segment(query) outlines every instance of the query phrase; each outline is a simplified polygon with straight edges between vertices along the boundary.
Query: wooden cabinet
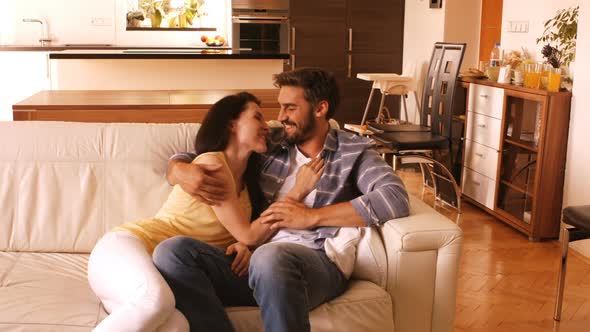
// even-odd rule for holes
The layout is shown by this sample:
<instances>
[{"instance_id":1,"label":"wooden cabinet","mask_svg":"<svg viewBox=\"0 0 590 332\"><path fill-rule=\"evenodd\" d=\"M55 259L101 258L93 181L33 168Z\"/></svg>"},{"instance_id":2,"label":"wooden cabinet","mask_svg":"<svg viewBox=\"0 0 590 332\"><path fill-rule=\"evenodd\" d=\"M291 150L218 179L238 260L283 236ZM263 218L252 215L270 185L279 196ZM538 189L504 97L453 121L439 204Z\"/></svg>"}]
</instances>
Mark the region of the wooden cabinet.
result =
<instances>
[{"instance_id":1,"label":"wooden cabinet","mask_svg":"<svg viewBox=\"0 0 590 332\"><path fill-rule=\"evenodd\" d=\"M335 75L341 89L341 106L335 116L340 123L360 123L371 87L371 82L363 81L356 78L357 73L368 72L401 73L402 65L402 57L404 4L403 0L299 0L291 2L291 45L290 49L291 65L288 69L306 67L319 67L332 71ZM386 106L396 115L399 111L399 98L389 97ZM379 98L375 98L372 109L376 111Z\"/></svg>"},{"instance_id":2,"label":"wooden cabinet","mask_svg":"<svg viewBox=\"0 0 590 332\"><path fill-rule=\"evenodd\" d=\"M291 69L305 67L320 67L332 71L341 82L346 74L346 58L343 52L346 46L346 0L330 0L320 1L298 0L291 2L290 8L291 22L291 45L290 49L291 61Z\"/></svg>"},{"instance_id":3,"label":"wooden cabinet","mask_svg":"<svg viewBox=\"0 0 590 332\"><path fill-rule=\"evenodd\" d=\"M202 122L206 114L213 104L222 96L233 94L244 90L50 90L39 92L13 105L13 116L15 121L61 121L84 122L119 122L162 123L194 123ZM266 120L277 119L280 106L277 101L279 89L252 89L248 91L257 96L261 102L260 108Z\"/></svg>"},{"instance_id":4,"label":"wooden cabinet","mask_svg":"<svg viewBox=\"0 0 590 332\"><path fill-rule=\"evenodd\" d=\"M525 234L532 240L558 237L561 211L568 133L571 92L553 93L538 89L531 89L484 81L462 79L468 83L467 121L465 139L465 154L463 160L464 169L462 177L463 194L492 214Z\"/></svg>"}]
</instances>

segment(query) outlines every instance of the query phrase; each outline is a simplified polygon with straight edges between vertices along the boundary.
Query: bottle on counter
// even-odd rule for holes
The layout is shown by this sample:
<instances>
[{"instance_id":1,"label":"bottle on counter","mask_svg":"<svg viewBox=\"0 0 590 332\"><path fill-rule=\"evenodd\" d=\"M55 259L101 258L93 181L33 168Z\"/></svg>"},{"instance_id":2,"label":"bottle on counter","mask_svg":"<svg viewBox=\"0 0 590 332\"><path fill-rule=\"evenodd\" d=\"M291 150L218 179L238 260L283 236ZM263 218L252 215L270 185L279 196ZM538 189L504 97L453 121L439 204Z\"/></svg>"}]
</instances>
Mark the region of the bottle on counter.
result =
<instances>
[{"instance_id":1,"label":"bottle on counter","mask_svg":"<svg viewBox=\"0 0 590 332\"><path fill-rule=\"evenodd\" d=\"M490 57L490 67L497 67L501 66L501 55L500 44L501 43L497 42L491 52Z\"/></svg>"}]
</instances>

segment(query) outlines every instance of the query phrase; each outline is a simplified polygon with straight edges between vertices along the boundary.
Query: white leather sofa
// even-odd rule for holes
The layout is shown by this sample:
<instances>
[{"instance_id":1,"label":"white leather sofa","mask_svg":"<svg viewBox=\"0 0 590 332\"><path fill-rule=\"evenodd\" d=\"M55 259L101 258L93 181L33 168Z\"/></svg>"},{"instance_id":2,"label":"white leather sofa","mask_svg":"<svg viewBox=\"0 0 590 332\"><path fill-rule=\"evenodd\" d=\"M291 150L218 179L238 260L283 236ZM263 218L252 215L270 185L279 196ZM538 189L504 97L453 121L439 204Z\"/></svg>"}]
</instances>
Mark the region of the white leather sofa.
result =
<instances>
[{"instance_id":1,"label":"white leather sofa","mask_svg":"<svg viewBox=\"0 0 590 332\"><path fill-rule=\"evenodd\" d=\"M117 224L155 214L171 189L163 176L168 159L174 152L191 150L198 125L178 124L104 124L49 122L0 122L0 331L89 331L107 315L89 287L86 275L88 255L99 238ZM410 217L390 221L378 229L362 229L365 234L358 247L357 263L349 289L340 297L313 310L311 320L313 331L393 331L400 332L453 331L453 325L458 264L462 245L462 232L457 226L412 196ZM262 331L258 308L252 307L235 307L227 309L238 331Z\"/></svg>"}]
</instances>

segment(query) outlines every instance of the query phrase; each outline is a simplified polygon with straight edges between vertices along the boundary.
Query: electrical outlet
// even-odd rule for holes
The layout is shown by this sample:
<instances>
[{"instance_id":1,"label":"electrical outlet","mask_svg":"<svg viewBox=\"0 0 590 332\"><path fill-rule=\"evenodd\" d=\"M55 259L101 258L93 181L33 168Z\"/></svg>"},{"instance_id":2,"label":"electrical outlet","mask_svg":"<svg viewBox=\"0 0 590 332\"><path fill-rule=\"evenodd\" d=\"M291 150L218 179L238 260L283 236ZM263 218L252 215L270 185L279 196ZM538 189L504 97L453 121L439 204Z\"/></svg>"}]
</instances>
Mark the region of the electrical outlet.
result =
<instances>
[{"instance_id":1,"label":"electrical outlet","mask_svg":"<svg viewBox=\"0 0 590 332\"><path fill-rule=\"evenodd\" d=\"M91 17L90 24L94 26L112 26L112 18L108 17Z\"/></svg>"},{"instance_id":2,"label":"electrical outlet","mask_svg":"<svg viewBox=\"0 0 590 332\"><path fill-rule=\"evenodd\" d=\"M529 23L528 21L509 21L508 23L508 27L507 31L509 32L520 33L528 33Z\"/></svg>"}]
</instances>

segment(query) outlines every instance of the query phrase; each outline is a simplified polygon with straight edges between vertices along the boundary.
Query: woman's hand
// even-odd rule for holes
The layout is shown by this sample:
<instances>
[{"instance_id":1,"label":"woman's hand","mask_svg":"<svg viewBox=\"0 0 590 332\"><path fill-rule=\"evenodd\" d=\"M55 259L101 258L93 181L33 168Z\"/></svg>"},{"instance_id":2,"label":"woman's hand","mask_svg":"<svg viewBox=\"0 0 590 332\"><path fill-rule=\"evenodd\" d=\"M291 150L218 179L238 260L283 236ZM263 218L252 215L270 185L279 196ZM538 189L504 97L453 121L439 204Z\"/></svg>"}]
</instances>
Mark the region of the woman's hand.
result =
<instances>
[{"instance_id":1,"label":"woman's hand","mask_svg":"<svg viewBox=\"0 0 590 332\"><path fill-rule=\"evenodd\" d=\"M242 243L236 242L228 247L226 251L226 255L231 255L237 253L232 263L231 267L232 271L238 275L238 276L242 277L248 274L250 259L252 254L248 247Z\"/></svg>"},{"instance_id":2,"label":"woman's hand","mask_svg":"<svg viewBox=\"0 0 590 332\"><path fill-rule=\"evenodd\" d=\"M324 159L318 157L313 159L309 162L301 166L298 171L296 175L296 179L295 184L293 188L288 195L288 197L297 200L295 201L300 201L312 191L316 188L317 183L318 183L325 168L325 164Z\"/></svg>"}]
</instances>

